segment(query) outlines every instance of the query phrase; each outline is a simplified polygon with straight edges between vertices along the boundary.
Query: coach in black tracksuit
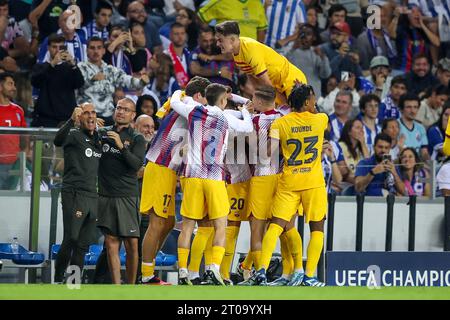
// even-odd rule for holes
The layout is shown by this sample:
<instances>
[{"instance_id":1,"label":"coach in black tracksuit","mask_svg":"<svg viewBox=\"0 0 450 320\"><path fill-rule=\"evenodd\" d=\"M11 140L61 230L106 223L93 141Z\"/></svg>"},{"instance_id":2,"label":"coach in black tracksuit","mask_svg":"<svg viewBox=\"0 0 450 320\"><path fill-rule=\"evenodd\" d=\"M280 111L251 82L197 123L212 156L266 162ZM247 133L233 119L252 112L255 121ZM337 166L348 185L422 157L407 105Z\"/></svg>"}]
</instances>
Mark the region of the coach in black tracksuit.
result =
<instances>
[{"instance_id":1,"label":"coach in black tracksuit","mask_svg":"<svg viewBox=\"0 0 450 320\"><path fill-rule=\"evenodd\" d=\"M100 165L99 174L99 213L98 226L105 236L105 242L112 281L115 284L121 284L119 251L121 240L125 243L126 255L126 263L127 283L135 284L138 262L139 214L139 196L137 172L142 166L145 153L146 143L145 138L130 126L136 114L135 104L131 99L125 98L118 102L114 115L115 125L111 127L106 127L99 130L103 147L103 154Z\"/></svg>"},{"instance_id":2,"label":"coach in black tracksuit","mask_svg":"<svg viewBox=\"0 0 450 320\"><path fill-rule=\"evenodd\" d=\"M101 155L101 144L96 130L96 115L94 106L88 103L74 109L72 116L60 129L56 135L54 141L55 146L64 148L64 171L62 189L63 224L64 230L63 242L57 256L54 281L58 283L64 281L64 274L68 264L78 266L82 271L84 264L84 257L90 245L96 242L96 222L98 206L97 183L97 175L99 162Z\"/></svg>"}]
</instances>

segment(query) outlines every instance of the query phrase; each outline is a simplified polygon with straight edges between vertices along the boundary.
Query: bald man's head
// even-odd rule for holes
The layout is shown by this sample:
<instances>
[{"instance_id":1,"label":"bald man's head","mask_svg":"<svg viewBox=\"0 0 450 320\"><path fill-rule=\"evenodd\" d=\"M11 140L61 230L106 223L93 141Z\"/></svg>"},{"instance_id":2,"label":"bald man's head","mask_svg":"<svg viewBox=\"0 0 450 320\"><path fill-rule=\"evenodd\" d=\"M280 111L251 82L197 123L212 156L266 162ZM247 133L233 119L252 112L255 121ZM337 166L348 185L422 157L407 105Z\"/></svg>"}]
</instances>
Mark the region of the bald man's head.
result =
<instances>
[{"instance_id":1,"label":"bald man's head","mask_svg":"<svg viewBox=\"0 0 450 320\"><path fill-rule=\"evenodd\" d=\"M141 115L136 119L135 126L136 130L144 136L147 142L150 142L154 135L155 129L155 124L153 118L149 116L144 114L145 115Z\"/></svg>"}]
</instances>

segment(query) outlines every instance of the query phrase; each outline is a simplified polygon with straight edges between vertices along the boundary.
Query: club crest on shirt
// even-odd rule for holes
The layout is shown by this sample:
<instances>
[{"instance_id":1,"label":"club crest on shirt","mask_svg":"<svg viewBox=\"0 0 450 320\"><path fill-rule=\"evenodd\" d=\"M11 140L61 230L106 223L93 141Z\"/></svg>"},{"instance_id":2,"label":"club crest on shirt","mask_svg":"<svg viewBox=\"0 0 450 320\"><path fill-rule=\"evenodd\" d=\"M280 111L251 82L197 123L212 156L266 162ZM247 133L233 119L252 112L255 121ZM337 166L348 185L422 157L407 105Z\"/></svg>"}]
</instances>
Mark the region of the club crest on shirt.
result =
<instances>
[{"instance_id":1,"label":"club crest on shirt","mask_svg":"<svg viewBox=\"0 0 450 320\"><path fill-rule=\"evenodd\" d=\"M81 218L83 214L81 211L76 211L75 215L76 217L77 218Z\"/></svg>"},{"instance_id":2,"label":"club crest on shirt","mask_svg":"<svg viewBox=\"0 0 450 320\"><path fill-rule=\"evenodd\" d=\"M130 145L130 141L126 140L123 142L125 148L128 148Z\"/></svg>"},{"instance_id":3,"label":"club crest on shirt","mask_svg":"<svg viewBox=\"0 0 450 320\"><path fill-rule=\"evenodd\" d=\"M20 113L16 113L17 120L20 122L22 118Z\"/></svg>"}]
</instances>

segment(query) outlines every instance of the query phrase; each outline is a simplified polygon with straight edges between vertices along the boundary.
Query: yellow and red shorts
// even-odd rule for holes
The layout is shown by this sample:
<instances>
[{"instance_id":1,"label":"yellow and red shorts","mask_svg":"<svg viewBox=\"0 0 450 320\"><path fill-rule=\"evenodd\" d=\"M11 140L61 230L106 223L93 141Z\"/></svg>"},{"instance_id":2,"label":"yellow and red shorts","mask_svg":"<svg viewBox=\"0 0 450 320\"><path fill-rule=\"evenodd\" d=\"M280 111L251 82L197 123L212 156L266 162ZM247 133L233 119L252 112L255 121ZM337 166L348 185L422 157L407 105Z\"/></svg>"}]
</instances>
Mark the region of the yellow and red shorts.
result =
<instances>
[{"instance_id":1,"label":"yellow and red shorts","mask_svg":"<svg viewBox=\"0 0 450 320\"><path fill-rule=\"evenodd\" d=\"M247 197L249 190L250 180L245 182L238 183L232 184L228 184L227 189L228 197L230 205L230 212L228 216L228 221L245 221L247 217L246 213L247 211Z\"/></svg>"},{"instance_id":2,"label":"yellow and red shorts","mask_svg":"<svg viewBox=\"0 0 450 320\"><path fill-rule=\"evenodd\" d=\"M250 216L254 216L257 220L267 220L272 217L271 212L272 200L277 190L280 174L275 175L261 176L255 176L251 178L250 183L247 207L247 213L246 217L248 220Z\"/></svg>"}]
</instances>

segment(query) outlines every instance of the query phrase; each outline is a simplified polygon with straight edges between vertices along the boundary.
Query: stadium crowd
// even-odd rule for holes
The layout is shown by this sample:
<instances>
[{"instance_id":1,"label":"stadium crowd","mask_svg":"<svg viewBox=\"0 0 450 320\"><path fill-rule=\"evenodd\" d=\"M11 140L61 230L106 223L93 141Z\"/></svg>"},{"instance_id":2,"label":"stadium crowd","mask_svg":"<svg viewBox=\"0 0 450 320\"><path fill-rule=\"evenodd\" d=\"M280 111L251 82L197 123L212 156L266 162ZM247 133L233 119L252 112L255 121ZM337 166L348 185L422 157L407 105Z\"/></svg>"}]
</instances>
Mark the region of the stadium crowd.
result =
<instances>
[{"instance_id":1,"label":"stadium crowd","mask_svg":"<svg viewBox=\"0 0 450 320\"><path fill-rule=\"evenodd\" d=\"M443 195L450 195L450 164L443 150L450 113L450 0L357 0L351 1L329 0L211 0L207 1L181 0L152 1L102 0L83 1L57 0L0 0L0 126L60 128L70 119L76 121L86 104L95 111L98 126L132 126L146 137L137 153L127 156L129 168L120 169L114 174L140 168L133 157L141 157L144 164L144 145L155 139L163 118L157 114L168 110L167 100L173 95L180 100L180 94L196 76L206 78L209 82L229 86L232 92L240 96L237 103L229 103L226 108L234 108L248 99L254 102L259 95L264 103L276 103L280 109L289 102L271 94L266 86L257 87L252 73L263 79L267 70L259 73L251 66L235 63L236 54L219 46L215 25L232 20L238 22L241 37L247 37L265 44L287 58L290 64L301 70L314 91L317 111L328 115L328 127L323 145L322 166L328 191L343 195L354 195L361 192L371 196L380 196L391 193L401 196L431 196L429 160L436 160L439 191ZM19 151L28 151L30 145L16 137L0 137L0 189L16 189L18 179L11 179L8 172L17 168ZM130 268L137 268L134 253L138 244L131 241L126 244ZM105 243L109 253L119 251L115 235L107 235ZM115 264L118 256L108 256L114 281L120 281ZM376 5L379 25L372 26L373 18L366 10L371 5ZM105 133L101 139L114 139L119 146L123 137ZM196 88L191 96L197 103L207 104L195 98L205 90ZM48 165L46 170L62 175L61 167ZM160 246L151 247L152 254L144 254L144 260L152 259ZM136 193L123 191L112 194L138 197ZM261 247L262 239L252 239L252 246ZM240 125L229 126L239 132L246 132ZM53 182L47 176L41 184L48 186ZM160 239L165 239L167 230L159 230ZM130 221L129 228L138 230L139 226ZM80 12L72 11L71 5L77 5ZM114 206L105 199L104 208ZM137 120L126 118L134 112ZM134 284L134 274L127 278ZM255 61L260 52L253 52ZM240 118L247 118L243 110ZM266 109L260 106L255 112ZM127 129L131 138L134 133ZM115 184L108 179L107 185Z\"/></svg>"}]
</instances>

